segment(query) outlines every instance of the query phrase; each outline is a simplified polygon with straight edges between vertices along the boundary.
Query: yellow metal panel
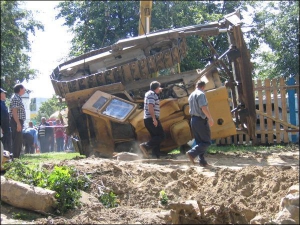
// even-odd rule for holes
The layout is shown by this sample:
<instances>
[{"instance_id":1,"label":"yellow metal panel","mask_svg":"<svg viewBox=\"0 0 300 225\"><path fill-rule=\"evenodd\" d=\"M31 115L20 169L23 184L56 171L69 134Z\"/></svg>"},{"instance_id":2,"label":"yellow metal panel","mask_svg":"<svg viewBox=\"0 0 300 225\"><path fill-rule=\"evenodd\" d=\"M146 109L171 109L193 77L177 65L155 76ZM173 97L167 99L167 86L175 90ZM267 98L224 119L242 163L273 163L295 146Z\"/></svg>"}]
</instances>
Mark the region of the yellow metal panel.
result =
<instances>
[{"instance_id":1,"label":"yellow metal panel","mask_svg":"<svg viewBox=\"0 0 300 225\"><path fill-rule=\"evenodd\" d=\"M178 146L188 143L186 142L192 139L191 129L190 128L189 121L187 120L182 120L180 121L175 123L170 127L170 131L172 138Z\"/></svg>"},{"instance_id":2,"label":"yellow metal panel","mask_svg":"<svg viewBox=\"0 0 300 225\"><path fill-rule=\"evenodd\" d=\"M208 91L206 93L207 98L209 106L209 109L214 121L214 125L211 128L211 133L212 139L221 138L233 135L237 134L236 133L236 128L231 115L230 108L228 102L228 95L226 87L220 87L220 88Z\"/></svg>"}]
</instances>

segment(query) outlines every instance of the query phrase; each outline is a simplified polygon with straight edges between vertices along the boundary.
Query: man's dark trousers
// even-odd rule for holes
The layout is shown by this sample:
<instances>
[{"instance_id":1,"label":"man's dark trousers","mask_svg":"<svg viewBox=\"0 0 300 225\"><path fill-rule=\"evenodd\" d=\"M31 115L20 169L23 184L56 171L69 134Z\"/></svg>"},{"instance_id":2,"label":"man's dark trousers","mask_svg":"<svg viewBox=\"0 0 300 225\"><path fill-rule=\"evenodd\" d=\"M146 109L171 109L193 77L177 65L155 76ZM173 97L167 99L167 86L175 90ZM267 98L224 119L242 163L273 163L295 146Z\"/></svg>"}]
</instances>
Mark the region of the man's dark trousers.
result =
<instances>
[{"instance_id":1,"label":"man's dark trousers","mask_svg":"<svg viewBox=\"0 0 300 225\"><path fill-rule=\"evenodd\" d=\"M23 143L25 147L25 153L27 154L31 154L35 153L34 148L34 137L29 133L24 133L23 136Z\"/></svg>"},{"instance_id":2,"label":"man's dark trousers","mask_svg":"<svg viewBox=\"0 0 300 225\"><path fill-rule=\"evenodd\" d=\"M11 123L12 137L12 147L13 157L15 158L19 158L22 149L23 137L23 132L22 134L23 126L23 120L19 120L21 125L21 131L17 131L17 124L13 118L11 118L10 125Z\"/></svg>"},{"instance_id":3,"label":"man's dark trousers","mask_svg":"<svg viewBox=\"0 0 300 225\"><path fill-rule=\"evenodd\" d=\"M2 136L1 140L5 151L6 150L10 152L11 152L11 144L12 146L11 139L11 129L10 127L8 128L4 131L3 129L3 138Z\"/></svg>"},{"instance_id":4,"label":"man's dark trousers","mask_svg":"<svg viewBox=\"0 0 300 225\"><path fill-rule=\"evenodd\" d=\"M163 140L164 140L165 136L162 126L159 120L160 119L157 119L158 125L155 127L153 123L153 119L152 118L148 118L143 120L146 128L150 134L151 135L151 139L147 142L147 146L151 147L152 149L152 156L156 156L158 159L160 156L160 145Z\"/></svg>"},{"instance_id":5,"label":"man's dark trousers","mask_svg":"<svg viewBox=\"0 0 300 225\"><path fill-rule=\"evenodd\" d=\"M42 136L41 138L40 136L40 152L43 153L49 152L49 141L47 137L46 136Z\"/></svg>"},{"instance_id":6,"label":"man's dark trousers","mask_svg":"<svg viewBox=\"0 0 300 225\"><path fill-rule=\"evenodd\" d=\"M198 155L199 155L199 163L206 163L205 158L204 160L204 155L207 149L211 144L211 133L209 125L208 120L200 117L194 116L192 116L191 121L191 126L193 134L195 139L196 145L189 151L190 155L194 158Z\"/></svg>"}]
</instances>

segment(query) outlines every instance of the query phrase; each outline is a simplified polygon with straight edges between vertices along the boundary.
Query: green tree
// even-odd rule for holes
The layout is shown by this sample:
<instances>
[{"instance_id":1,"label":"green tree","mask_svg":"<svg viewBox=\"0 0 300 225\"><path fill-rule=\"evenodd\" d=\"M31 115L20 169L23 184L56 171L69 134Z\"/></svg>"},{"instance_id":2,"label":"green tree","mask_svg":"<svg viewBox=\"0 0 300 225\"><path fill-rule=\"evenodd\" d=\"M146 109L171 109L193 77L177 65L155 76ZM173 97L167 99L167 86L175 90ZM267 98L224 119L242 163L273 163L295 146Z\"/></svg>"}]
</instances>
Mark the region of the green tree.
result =
<instances>
[{"instance_id":1,"label":"green tree","mask_svg":"<svg viewBox=\"0 0 300 225\"><path fill-rule=\"evenodd\" d=\"M253 20L253 27L249 35L252 45L252 55L258 59L255 65L257 72L257 76L261 78L271 78L285 76L283 77L295 76L299 75L299 1L272 1L268 3L256 2L254 1L252 5L254 7ZM272 51L260 50L265 43Z\"/></svg>"},{"instance_id":2,"label":"green tree","mask_svg":"<svg viewBox=\"0 0 300 225\"><path fill-rule=\"evenodd\" d=\"M138 12L139 8L139 1L65 1L60 3L56 8L60 10L56 18L64 18L65 22L64 25L68 26L75 35L72 41L70 56L77 56L96 49L108 46L116 42L120 39L126 38L132 36L137 36L138 32L138 20L139 16Z\"/></svg>"},{"instance_id":3,"label":"green tree","mask_svg":"<svg viewBox=\"0 0 300 225\"><path fill-rule=\"evenodd\" d=\"M43 25L39 22L33 19L31 11L25 10L20 8L20 1L1 1L1 86L8 91L8 96L13 92L12 88L17 81L22 82L25 80L33 79L37 72L29 67L30 58L28 54L30 50L30 43L28 37L29 32L35 34L36 29L43 29Z\"/></svg>"},{"instance_id":4,"label":"green tree","mask_svg":"<svg viewBox=\"0 0 300 225\"><path fill-rule=\"evenodd\" d=\"M46 117L47 120L54 112L61 110L65 108L66 108L66 106L65 102L61 102L57 99L55 95L53 95L52 98L42 103L42 104L38 111L37 115L34 119L38 124L42 117Z\"/></svg>"}]
</instances>

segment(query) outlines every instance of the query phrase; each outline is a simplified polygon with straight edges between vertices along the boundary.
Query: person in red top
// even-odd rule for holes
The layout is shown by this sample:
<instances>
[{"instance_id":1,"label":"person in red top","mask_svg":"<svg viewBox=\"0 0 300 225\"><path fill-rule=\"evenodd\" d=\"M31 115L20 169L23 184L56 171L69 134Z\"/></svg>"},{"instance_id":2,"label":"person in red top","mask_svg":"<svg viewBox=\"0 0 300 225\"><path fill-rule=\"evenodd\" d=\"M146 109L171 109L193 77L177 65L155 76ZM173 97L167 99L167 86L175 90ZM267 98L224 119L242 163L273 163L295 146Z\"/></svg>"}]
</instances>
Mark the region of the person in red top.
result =
<instances>
[{"instance_id":1,"label":"person in red top","mask_svg":"<svg viewBox=\"0 0 300 225\"><path fill-rule=\"evenodd\" d=\"M57 152L61 152L65 149L63 149L64 143L64 127L62 123L61 125L61 122L58 118L56 121L55 129L54 127L55 133L55 135L57 147Z\"/></svg>"}]
</instances>

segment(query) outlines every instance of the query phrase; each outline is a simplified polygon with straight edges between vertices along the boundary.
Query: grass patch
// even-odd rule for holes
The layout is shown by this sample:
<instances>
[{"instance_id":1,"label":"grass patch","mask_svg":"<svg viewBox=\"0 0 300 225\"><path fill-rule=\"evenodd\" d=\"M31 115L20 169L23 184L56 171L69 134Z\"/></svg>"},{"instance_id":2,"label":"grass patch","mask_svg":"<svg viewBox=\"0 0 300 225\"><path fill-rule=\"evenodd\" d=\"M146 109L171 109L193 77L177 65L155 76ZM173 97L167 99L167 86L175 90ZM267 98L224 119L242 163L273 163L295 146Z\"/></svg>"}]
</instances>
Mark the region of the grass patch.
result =
<instances>
[{"instance_id":1,"label":"grass patch","mask_svg":"<svg viewBox=\"0 0 300 225\"><path fill-rule=\"evenodd\" d=\"M77 152L73 153L68 153L62 152L58 153L56 152L52 152L54 153L49 153L31 154L25 154L20 156L20 160L25 163L32 164L39 164L45 162L54 162L56 163L60 161L73 159L76 158L81 157L79 158L84 158L86 157Z\"/></svg>"},{"instance_id":2,"label":"grass patch","mask_svg":"<svg viewBox=\"0 0 300 225\"><path fill-rule=\"evenodd\" d=\"M175 149L168 153L168 154L172 155L176 155L180 154L180 150L179 149Z\"/></svg>"}]
</instances>

